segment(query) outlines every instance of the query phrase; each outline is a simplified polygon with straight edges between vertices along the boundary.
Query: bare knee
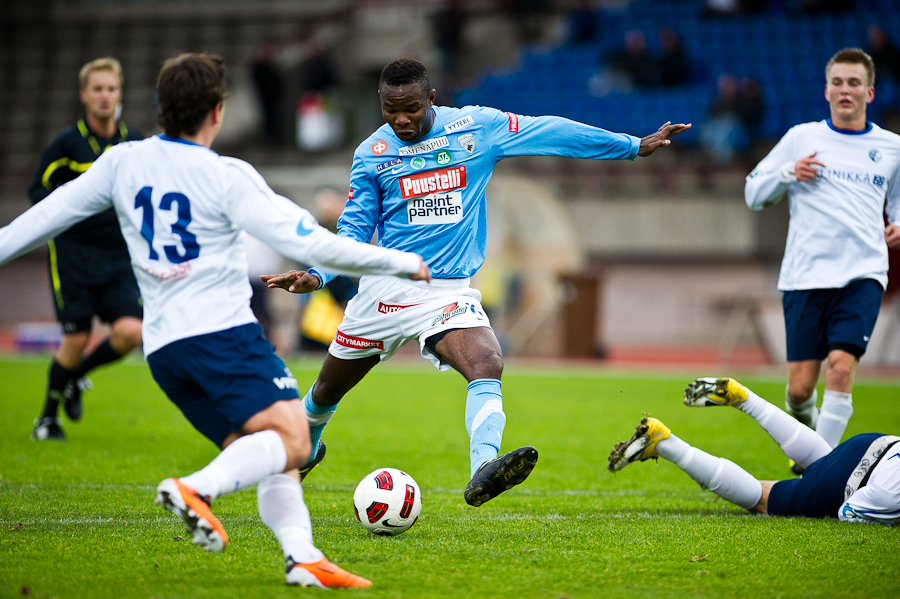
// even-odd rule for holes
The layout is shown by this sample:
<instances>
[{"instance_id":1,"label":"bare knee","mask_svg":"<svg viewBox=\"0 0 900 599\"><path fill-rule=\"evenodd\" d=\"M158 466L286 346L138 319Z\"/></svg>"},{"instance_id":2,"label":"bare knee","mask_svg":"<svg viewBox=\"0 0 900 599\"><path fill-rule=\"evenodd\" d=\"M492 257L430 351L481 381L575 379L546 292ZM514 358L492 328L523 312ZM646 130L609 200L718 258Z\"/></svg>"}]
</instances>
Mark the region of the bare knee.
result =
<instances>
[{"instance_id":1,"label":"bare knee","mask_svg":"<svg viewBox=\"0 0 900 599\"><path fill-rule=\"evenodd\" d=\"M133 317L124 317L114 321L111 331L110 340L110 344L115 351L121 355L126 354L139 345L142 341L141 330L141 320Z\"/></svg>"},{"instance_id":2,"label":"bare knee","mask_svg":"<svg viewBox=\"0 0 900 599\"><path fill-rule=\"evenodd\" d=\"M856 367L856 360L852 355L846 354L833 359L830 356L826 374L826 388L849 393L852 388Z\"/></svg>"},{"instance_id":3,"label":"bare knee","mask_svg":"<svg viewBox=\"0 0 900 599\"><path fill-rule=\"evenodd\" d=\"M491 348L486 351L481 353L472 364L468 372L464 374L469 381L480 379L500 379L502 375L504 364L501 351Z\"/></svg>"},{"instance_id":4,"label":"bare knee","mask_svg":"<svg viewBox=\"0 0 900 599\"><path fill-rule=\"evenodd\" d=\"M815 381L811 384L807 382L797 382L791 381L788 386L788 392L793 403L797 404L809 400L816 388L816 384Z\"/></svg>"}]
</instances>

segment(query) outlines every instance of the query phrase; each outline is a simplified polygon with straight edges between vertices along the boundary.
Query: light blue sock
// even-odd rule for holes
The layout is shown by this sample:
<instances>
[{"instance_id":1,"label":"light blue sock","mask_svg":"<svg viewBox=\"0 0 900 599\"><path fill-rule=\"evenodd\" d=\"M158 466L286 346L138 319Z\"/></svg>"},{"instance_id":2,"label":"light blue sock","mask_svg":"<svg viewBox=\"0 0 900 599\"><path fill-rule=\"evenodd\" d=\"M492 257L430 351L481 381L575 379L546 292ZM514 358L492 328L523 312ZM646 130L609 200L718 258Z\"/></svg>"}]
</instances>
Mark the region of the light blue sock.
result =
<instances>
[{"instance_id":1,"label":"light blue sock","mask_svg":"<svg viewBox=\"0 0 900 599\"><path fill-rule=\"evenodd\" d=\"M482 464L497 457L500 447L506 418L502 408L502 402L501 381L494 379L478 379L470 383L467 387L465 422L470 439L471 476L475 473Z\"/></svg>"},{"instance_id":2,"label":"light blue sock","mask_svg":"<svg viewBox=\"0 0 900 599\"><path fill-rule=\"evenodd\" d=\"M314 403L312 397L315 386L315 382L305 396L303 400L306 415L310 430L311 452L309 461L315 458L319 441L321 438L324 428L334 415L338 404L331 406L319 406Z\"/></svg>"}]
</instances>

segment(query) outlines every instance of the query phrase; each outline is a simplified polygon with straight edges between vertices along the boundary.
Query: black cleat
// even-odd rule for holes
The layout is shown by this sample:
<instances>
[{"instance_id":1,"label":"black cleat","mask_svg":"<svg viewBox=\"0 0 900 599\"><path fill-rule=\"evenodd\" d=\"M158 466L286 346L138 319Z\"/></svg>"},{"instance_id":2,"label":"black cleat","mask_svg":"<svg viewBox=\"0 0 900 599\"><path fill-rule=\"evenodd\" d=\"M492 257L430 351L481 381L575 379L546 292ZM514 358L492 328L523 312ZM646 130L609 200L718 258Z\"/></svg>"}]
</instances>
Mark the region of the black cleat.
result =
<instances>
[{"instance_id":1,"label":"black cleat","mask_svg":"<svg viewBox=\"0 0 900 599\"><path fill-rule=\"evenodd\" d=\"M320 438L318 445L316 454L314 458L300 469L299 471L301 483L311 471L314 468L324 459L326 452L326 445Z\"/></svg>"},{"instance_id":2,"label":"black cleat","mask_svg":"<svg viewBox=\"0 0 900 599\"><path fill-rule=\"evenodd\" d=\"M89 379L83 377L69 380L63 392L63 408L67 417L74 422L81 420L83 409L82 396L82 392L93 389L93 385Z\"/></svg>"},{"instance_id":3,"label":"black cleat","mask_svg":"<svg viewBox=\"0 0 900 599\"><path fill-rule=\"evenodd\" d=\"M799 464L798 464L789 458L788 463L790 469L793 474L799 476L803 474L805 470L805 468Z\"/></svg>"},{"instance_id":4,"label":"black cleat","mask_svg":"<svg viewBox=\"0 0 900 599\"><path fill-rule=\"evenodd\" d=\"M53 440L58 441L66 441L67 439L65 434L61 427L59 419L55 417L42 417L35 420L34 427L31 435L31 439L37 441Z\"/></svg>"},{"instance_id":5,"label":"black cleat","mask_svg":"<svg viewBox=\"0 0 900 599\"><path fill-rule=\"evenodd\" d=\"M528 446L519 448L486 463L481 466L467 485L464 494L466 502L473 507L478 507L491 499L521 483L528 477L538 460L538 451L533 447Z\"/></svg>"}]
</instances>

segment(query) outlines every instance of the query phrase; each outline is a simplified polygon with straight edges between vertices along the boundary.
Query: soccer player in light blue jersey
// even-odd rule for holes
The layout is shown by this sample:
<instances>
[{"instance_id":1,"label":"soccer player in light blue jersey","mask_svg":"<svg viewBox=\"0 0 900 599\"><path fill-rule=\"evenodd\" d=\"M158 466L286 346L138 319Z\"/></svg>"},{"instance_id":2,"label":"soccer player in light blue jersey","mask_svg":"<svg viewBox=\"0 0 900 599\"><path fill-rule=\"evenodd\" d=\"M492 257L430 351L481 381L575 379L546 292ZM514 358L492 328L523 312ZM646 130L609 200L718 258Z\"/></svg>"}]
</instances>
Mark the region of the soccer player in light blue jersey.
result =
<instances>
[{"instance_id":1,"label":"soccer player in light blue jersey","mask_svg":"<svg viewBox=\"0 0 900 599\"><path fill-rule=\"evenodd\" d=\"M777 288L783 292L787 340L788 380L786 391L786 409L807 426L814 428L833 448L839 444L852 412L852 390L856 368L872 334L887 279L888 247L900 247L900 137L866 120L866 107L874 98L875 68L871 58L860 49L851 48L838 51L826 65L825 97L830 106L830 119L793 126L747 178L744 199L751 209L762 210L787 196L791 210L788 237ZM822 361L827 359L821 410L817 410L817 385ZM885 227L883 215L886 208L889 224ZM802 469L791 465L797 474Z\"/></svg>"},{"instance_id":2,"label":"soccer player in light blue jersey","mask_svg":"<svg viewBox=\"0 0 900 599\"><path fill-rule=\"evenodd\" d=\"M470 480L464 492L466 502L476 507L525 480L539 457L534 447L521 447L498 458L506 418L502 408L501 378L503 363L500 346L480 303L481 292L469 286L469 279L481 266L486 255L486 189L496 163L510 156L541 155L616 160L647 156L691 125L667 123L644 139L610 132L559 117L529 117L478 106L458 108L434 106L435 90L431 89L425 66L413 59L398 59L384 67L378 91L385 124L358 146L354 155L349 200L338 224L339 234L367 243L377 231L379 246L419 253L430 267L434 280L428 285L389 276L364 276L358 294L349 303L318 378L304 399L316 455L300 472L303 476L325 456L320 436L342 397L380 361L390 358L406 341L417 340L422 355L440 370L455 369L468 381L464 424L470 437ZM317 268L263 277L270 285L301 293L311 291L328 282L334 276Z\"/></svg>"}]
</instances>

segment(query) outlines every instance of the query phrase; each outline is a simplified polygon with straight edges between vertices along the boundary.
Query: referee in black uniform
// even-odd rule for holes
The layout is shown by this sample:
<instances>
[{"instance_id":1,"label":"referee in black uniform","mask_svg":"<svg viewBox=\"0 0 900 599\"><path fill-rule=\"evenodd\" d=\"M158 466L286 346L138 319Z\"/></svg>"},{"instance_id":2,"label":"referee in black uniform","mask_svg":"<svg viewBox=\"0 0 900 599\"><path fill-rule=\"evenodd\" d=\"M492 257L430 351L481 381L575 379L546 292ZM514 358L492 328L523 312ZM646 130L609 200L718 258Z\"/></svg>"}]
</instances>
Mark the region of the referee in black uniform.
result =
<instances>
[{"instance_id":1,"label":"referee in black uniform","mask_svg":"<svg viewBox=\"0 0 900 599\"><path fill-rule=\"evenodd\" d=\"M63 328L63 339L50 367L48 386L43 411L35 422L32 434L34 440L66 440L57 414L60 402L70 420L78 421L82 413L81 392L90 385L84 374L99 366L117 360L141 343L142 304L126 247L114 210L110 208L79 223L49 242L49 267L54 307ZM63 130L42 153L29 193L32 203L38 203L57 188L85 172L105 149L122 142L142 139L142 134L117 120L122 96L122 67L115 58L100 58L85 64L79 72L80 99L85 109L84 116L74 125ZM93 315L111 325L111 334L88 355L84 355L91 333Z\"/></svg>"}]
</instances>

